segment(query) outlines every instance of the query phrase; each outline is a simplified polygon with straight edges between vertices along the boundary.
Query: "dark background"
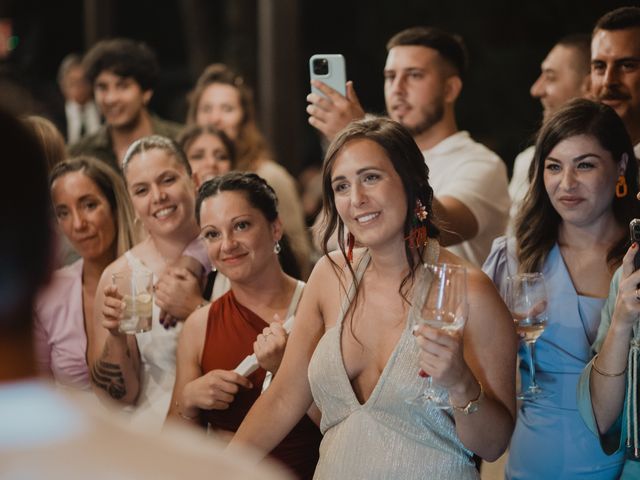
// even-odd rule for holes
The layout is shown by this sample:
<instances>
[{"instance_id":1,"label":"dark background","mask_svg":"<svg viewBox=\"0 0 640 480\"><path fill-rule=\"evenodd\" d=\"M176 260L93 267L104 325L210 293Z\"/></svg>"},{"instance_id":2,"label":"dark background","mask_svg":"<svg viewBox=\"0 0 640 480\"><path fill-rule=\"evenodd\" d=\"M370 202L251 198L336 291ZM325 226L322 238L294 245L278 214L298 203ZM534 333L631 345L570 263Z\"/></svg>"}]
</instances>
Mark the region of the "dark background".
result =
<instances>
[{"instance_id":1,"label":"dark background","mask_svg":"<svg viewBox=\"0 0 640 480\"><path fill-rule=\"evenodd\" d=\"M458 125L499 153L509 167L517 153L527 145L541 118L540 103L529 96L529 88L538 76L540 63L558 38L568 33L590 32L596 19L607 11L634 2L541 0L522 3L501 0L473 1L469 0L421 1L417 0L367 1L326 0L321 1L286 0L279 14L288 18L287 28L276 33L282 38L275 78L288 76L295 81L285 108L275 109L276 114L262 122L265 130L271 132L267 121L292 125L289 144L272 138L278 156L294 174L309 164L321 162L321 152L316 132L306 124L305 97L308 87L308 57L315 53L343 53L347 62L347 71L366 110L375 113L384 113L382 70L386 56L385 45L388 38L401 29L420 24L438 26L464 36L470 56L470 68L458 106ZM186 94L205 65L212 62L226 62L242 72L251 86L260 86L258 59L260 43L257 25L262 12L258 3L278 0L104 0L108 14L104 19L99 8L93 20L89 14L101 0L0 0L0 18L11 18L18 44L0 72L9 72L32 92L37 101L24 109L49 114L62 106L55 79L60 60L69 52L82 52L94 37L125 36L147 42L158 53L162 74L151 108L166 118L183 122L186 110ZM258 106L262 105L259 94L268 90L258 87ZM92 22L101 26L96 31L88 27Z\"/></svg>"}]
</instances>

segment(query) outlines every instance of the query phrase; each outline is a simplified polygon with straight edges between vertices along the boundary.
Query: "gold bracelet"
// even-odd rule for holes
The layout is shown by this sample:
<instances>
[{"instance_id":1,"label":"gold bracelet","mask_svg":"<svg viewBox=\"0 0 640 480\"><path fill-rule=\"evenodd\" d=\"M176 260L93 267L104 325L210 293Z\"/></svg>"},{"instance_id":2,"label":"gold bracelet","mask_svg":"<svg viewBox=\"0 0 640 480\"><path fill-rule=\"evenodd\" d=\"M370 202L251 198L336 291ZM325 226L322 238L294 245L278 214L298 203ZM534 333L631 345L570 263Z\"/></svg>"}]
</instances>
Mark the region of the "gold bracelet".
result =
<instances>
[{"instance_id":1,"label":"gold bracelet","mask_svg":"<svg viewBox=\"0 0 640 480\"><path fill-rule=\"evenodd\" d=\"M599 354L596 354L593 359L592 364L593 369L598 373L603 376L608 377L617 377L622 375L626 372L627 368L626 365L624 369L624 370L619 373L609 373L602 370L597 367L596 362Z\"/></svg>"}]
</instances>

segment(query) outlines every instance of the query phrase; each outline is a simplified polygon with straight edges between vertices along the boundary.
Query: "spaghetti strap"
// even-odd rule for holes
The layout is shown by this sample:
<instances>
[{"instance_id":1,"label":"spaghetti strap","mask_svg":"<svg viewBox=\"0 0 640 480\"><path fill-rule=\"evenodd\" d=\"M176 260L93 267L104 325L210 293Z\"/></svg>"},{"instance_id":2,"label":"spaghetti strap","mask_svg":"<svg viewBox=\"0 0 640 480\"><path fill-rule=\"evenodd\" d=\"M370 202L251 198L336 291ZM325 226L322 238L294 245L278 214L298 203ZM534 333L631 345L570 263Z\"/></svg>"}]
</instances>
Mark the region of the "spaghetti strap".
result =
<instances>
[{"instance_id":1,"label":"spaghetti strap","mask_svg":"<svg viewBox=\"0 0 640 480\"><path fill-rule=\"evenodd\" d=\"M295 314L298 305L303 291L306 284L302 280L297 280L297 284L288 309L285 319L286 320Z\"/></svg>"},{"instance_id":2,"label":"spaghetti strap","mask_svg":"<svg viewBox=\"0 0 640 480\"><path fill-rule=\"evenodd\" d=\"M130 250L125 252L124 256L127 261L129 266L132 271L136 271L143 270L150 271L150 269L137 257ZM155 280L155 274L154 276L154 282Z\"/></svg>"}]
</instances>

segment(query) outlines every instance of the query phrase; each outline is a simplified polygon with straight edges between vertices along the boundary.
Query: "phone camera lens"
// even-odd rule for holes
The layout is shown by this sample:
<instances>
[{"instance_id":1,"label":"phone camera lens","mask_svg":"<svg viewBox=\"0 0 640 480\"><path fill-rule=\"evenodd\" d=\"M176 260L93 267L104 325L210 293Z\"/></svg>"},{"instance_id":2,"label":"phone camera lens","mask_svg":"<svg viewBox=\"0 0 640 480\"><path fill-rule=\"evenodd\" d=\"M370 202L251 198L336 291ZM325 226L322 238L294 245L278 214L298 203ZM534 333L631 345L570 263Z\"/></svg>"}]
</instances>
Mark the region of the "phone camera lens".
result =
<instances>
[{"instance_id":1,"label":"phone camera lens","mask_svg":"<svg viewBox=\"0 0 640 480\"><path fill-rule=\"evenodd\" d=\"M329 73L329 69L328 60L325 58L317 58L319 59L314 59L313 64L313 68L314 74L319 75L326 75Z\"/></svg>"}]
</instances>

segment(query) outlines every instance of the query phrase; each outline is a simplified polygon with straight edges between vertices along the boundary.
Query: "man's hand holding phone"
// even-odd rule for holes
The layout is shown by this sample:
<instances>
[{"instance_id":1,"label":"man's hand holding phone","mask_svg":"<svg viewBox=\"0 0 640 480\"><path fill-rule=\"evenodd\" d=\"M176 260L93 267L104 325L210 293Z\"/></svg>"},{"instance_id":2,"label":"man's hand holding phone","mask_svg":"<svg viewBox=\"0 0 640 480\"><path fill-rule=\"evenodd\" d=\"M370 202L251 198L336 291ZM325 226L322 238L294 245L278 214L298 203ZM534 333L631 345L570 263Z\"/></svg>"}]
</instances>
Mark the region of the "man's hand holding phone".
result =
<instances>
[{"instance_id":1,"label":"man's hand holding phone","mask_svg":"<svg viewBox=\"0 0 640 480\"><path fill-rule=\"evenodd\" d=\"M311 92L307 97L308 102L307 111L309 115L309 123L324 134L329 141L350 122L364 117L364 113L351 82L346 82L346 66L344 57L340 54L315 54L309 60L309 68L311 83Z\"/></svg>"},{"instance_id":2,"label":"man's hand holding phone","mask_svg":"<svg viewBox=\"0 0 640 480\"><path fill-rule=\"evenodd\" d=\"M346 82L346 97L342 95L335 90L319 80L313 79L310 84L323 94L311 93L306 97L309 104L306 109L309 116L308 120L311 125L323 133L329 141L333 140L334 136L350 122L364 117L365 113L360 103L353 87L353 82L350 81Z\"/></svg>"}]
</instances>

